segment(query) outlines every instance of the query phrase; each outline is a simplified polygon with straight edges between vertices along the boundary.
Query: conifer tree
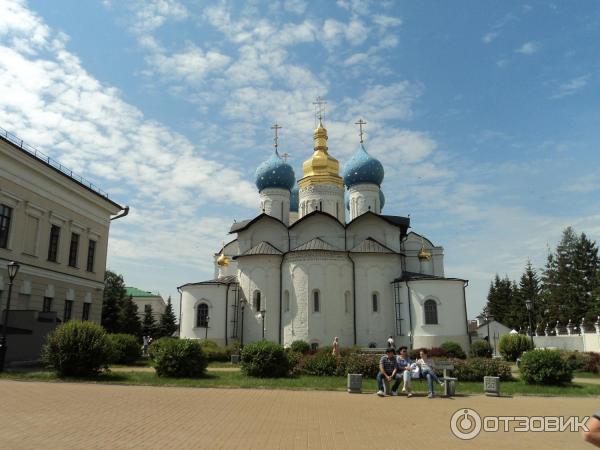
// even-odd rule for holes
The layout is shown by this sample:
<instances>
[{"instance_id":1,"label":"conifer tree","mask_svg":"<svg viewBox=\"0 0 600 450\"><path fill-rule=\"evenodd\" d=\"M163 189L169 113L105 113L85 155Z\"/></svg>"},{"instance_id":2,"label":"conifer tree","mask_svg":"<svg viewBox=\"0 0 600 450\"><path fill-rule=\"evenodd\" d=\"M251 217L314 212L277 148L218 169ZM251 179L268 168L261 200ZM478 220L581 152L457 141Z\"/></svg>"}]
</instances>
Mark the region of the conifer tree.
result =
<instances>
[{"instance_id":1,"label":"conifer tree","mask_svg":"<svg viewBox=\"0 0 600 450\"><path fill-rule=\"evenodd\" d=\"M521 277L518 288L515 295L516 301L513 306L518 309L517 317L520 322L520 325L526 328L529 324L529 318L525 303L527 300L531 300L533 304L532 319L533 333L539 324L543 322L541 311L542 306L540 303L540 283L539 278L536 272L533 268L529 260Z\"/></svg>"},{"instance_id":2,"label":"conifer tree","mask_svg":"<svg viewBox=\"0 0 600 450\"><path fill-rule=\"evenodd\" d=\"M131 294L129 297L124 298L119 313L119 331L123 333L131 334L139 337L141 334L141 323L138 314L138 307L133 301Z\"/></svg>"},{"instance_id":3,"label":"conifer tree","mask_svg":"<svg viewBox=\"0 0 600 450\"><path fill-rule=\"evenodd\" d=\"M142 335L147 336L156 337L158 329L155 318L154 317L153 310L151 305L147 305L145 309L144 316L142 322Z\"/></svg>"},{"instance_id":4,"label":"conifer tree","mask_svg":"<svg viewBox=\"0 0 600 450\"><path fill-rule=\"evenodd\" d=\"M123 277L109 270L106 270L105 277L105 286L103 294L103 300L101 322L102 325L108 332L113 333L119 332L119 312L122 301L125 297L125 287Z\"/></svg>"},{"instance_id":5,"label":"conifer tree","mask_svg":"<svg viewBox=\"0 0 600 450\"><path fill-rule=\"evenodd\" d=\"M161 336L171 336L177 329L176 318L173 309L171 301L171 297L169 296L167 303L166 309L160 317L159 327Z\"/></svg>"}]
</instances>

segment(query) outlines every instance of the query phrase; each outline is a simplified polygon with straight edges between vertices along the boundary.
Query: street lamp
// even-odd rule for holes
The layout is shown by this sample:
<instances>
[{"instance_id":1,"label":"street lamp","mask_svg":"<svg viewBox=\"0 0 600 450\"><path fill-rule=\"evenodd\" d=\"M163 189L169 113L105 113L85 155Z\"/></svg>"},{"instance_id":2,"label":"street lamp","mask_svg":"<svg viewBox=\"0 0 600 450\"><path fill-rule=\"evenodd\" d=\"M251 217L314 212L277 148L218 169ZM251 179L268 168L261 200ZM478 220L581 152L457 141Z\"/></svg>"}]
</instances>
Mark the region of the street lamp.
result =
<instances>
[{"instance_id":1,"label":"street lamp","mask_svg":"<svg viewBox=\"0 0 600 450\"><path fill-rule=\"evenodd\" d=\"M240 301L241 307L241 337L240 348L243 348L244 344L244 313L247 302L248 301L244 298L243 297Z\"/></svg>"},{"instance_id":2,"label":"street lamp","mask_svg":"<svg viewBox=\"0 0 600 450\"><path fill-rule=\"evenodd\" d=\"M262 340L264 340L265 336L265 318L266 312L263 308L260 312L260 314L262 321Z\"/></svg>"},{"instance_id":3,"label":"street lamp","mask_svg":"<svg viewBox=\"0 0 600 450\"><path fill-rule=\"evenodd\" d=\"M13 281L16 276L18 272L20 267L18 263L11 261L7 266L9 280L8 287L8 292L7 303L5 311L4 316L2 331L2 336L0 340L0 372L3 372L4 368L5 359L7 351L7 332L11 298L12 291Z\"/></svg>"},{"instance_id":4,"label":"street lamp","mask_svg":"<svg viewBox=\"0 0 600 450\"><path fill-rule=\"evenodd\" d=\"M533 300L532 299L529 299L525 300L525 305L527 309L528 313L529 329L529 333L532 345L532 347L534 347L534 345L532 322Z\"/></svg>"},{"instance_id":5,"label":"street lamp","mask_svg":"<svg viewBox=\"0 0 600 450\"><path fill-rule=\"evenodd\" d=\"M209 317L208 314L205 318L205 340L207 340L208 328L209 321Z\"/></svg>"}]
</instances>

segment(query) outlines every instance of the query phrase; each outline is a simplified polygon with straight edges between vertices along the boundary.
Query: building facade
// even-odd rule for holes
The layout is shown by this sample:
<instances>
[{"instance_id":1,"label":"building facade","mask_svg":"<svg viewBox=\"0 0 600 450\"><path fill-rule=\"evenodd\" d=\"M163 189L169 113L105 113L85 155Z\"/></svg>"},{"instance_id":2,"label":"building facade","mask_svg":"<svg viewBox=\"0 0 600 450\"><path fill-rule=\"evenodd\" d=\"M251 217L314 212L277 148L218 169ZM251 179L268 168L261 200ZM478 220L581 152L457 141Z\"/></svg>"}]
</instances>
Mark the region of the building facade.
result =
<instances>
[{"instance_id":1,"label":"building facade","mask_svg":"<svg viewBox=\"0 0 600 450\"><path fill-rule=\"evenodd\" d=\"M467 351L469 346L465 296L466 280L444 277L443 249L417 233L409 232L410 218L383 214L386 199L381 190L384 173L383 164L369 154L361 141L358 150L339 173L339 163L329 152L327 131L321 120L314 132L314 154L303 163L303 177L296 183L293 168L276 152L259 166L255 174L260 200L260 213L252 219L234 223L229 232L236 237L216 253L214 279L180 286L181 298L180 337L207 338L226 344L233 340L248 342L265 339L289 345L296 340L305 340L315 347L331 344L336 335L343 345L383 346L391 334L397 343L413 347L436 346L446 341L457 341Z\"/></svg>"},{"instance_id":2,"label":"building facade","mask_svg":"<svg viewBox=\"0 0 600 450\"><path fill-rule=\"evenodd\" d=\"M156 321L160 320L160 317L164 312L166 308L166 303L160 294L147 291L145 291L131 286L125 288L127 297L130 297L138 309L138 316L142 321L146 310L151 308L153 316Z\"/></svg>"},{"instance_id":3,"label":"building facade","mask_svg":"<svg viewBox=\"0 0 600 450\"><path fill-rule=\"evenodd\" d=\"M7 360L37 359L43 338L58 323L70 320L88 320L100 323L109 231L111 216L117 215L123 208L85 180L75 176L57 162L45 157L4 131L0 136L0 310L3 324L7 300L8 281L6 267L9 261L19 262L20 268L13 285L9 321L9 342Z\"/></svg>"}]
</instances>

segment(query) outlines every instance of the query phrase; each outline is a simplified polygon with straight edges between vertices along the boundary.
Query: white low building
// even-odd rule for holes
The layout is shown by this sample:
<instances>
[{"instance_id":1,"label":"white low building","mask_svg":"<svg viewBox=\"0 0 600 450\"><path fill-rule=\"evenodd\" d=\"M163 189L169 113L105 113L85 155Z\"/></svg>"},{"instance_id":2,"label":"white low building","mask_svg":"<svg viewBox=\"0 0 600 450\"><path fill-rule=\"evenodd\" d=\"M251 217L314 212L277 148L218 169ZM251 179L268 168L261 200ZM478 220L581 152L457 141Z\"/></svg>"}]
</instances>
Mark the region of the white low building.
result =
<instances>
[{"instance_id":1,"label":"white low building","mask_svg":"<svg viewBox=\"0 0 600 450\"><path fill-rule=\"evenodd\" d=\"M246 343L265 338L289 346L294 340L304 340L315 346L330 345L336 335L344 346L358 345L383 347L391 334L397 343L412 347L437 346L446 341L459 342L466 351L469 345L465 296L466 280L444 277L443 249L417 233L409 232L410 218L381 214L386 201L380 188L384 176L383 165L365 151L362 141L356 154L346 163L340 177L338 161L328 153L327 132L321 121L314 133L314 153L303 165L303 176L296 185L293 169L276 152L256 170L256 182L260 197L260 214L251 219L234 223L229 231L236 237L215 254L215 279L181 285L181 337L215 340L224 345L236 340Z\"/></svg>"}]
</instances>

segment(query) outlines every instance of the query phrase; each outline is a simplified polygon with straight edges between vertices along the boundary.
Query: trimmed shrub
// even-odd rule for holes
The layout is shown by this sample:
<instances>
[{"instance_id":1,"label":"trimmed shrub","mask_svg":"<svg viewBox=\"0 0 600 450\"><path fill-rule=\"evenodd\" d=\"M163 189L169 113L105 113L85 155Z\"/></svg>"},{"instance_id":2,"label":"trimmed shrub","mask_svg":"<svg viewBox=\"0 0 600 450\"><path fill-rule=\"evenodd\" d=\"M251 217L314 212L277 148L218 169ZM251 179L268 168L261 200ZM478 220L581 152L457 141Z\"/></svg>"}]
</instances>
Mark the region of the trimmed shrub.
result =
<instances>
[{"instance_id":1,"label":"trimmed shrub","mask_svg":"<svg viewBox=\"0 0 600 450\"><path fill-rule=\"evenodd\" d=\"M521 377L527 384L554 385L562 385L571 382L573 375L573 370L562 356L560 351L554 350L535 349L524 353L521 358L520 363L520 371Z\"/></svg>"},{"instance_id":2,"label":"trimmed shrub","mask_svg":"<svg viewBox=\"0 0 600 450\"><path fill-rule=\"evenodd\" d=\"M448 341L441 344L441 349L445 350L447 356L451 358L466 359L466 355L460 344L452 341ZM436 354L431 356L437 356Z\"/></svg>"},{"instance_id":3,"label":"trimmed shrub","mask_svg":"<svg viewBox=\"0 0 600 450\"><path fill-rule=\"evenodd\" d=\"M355 374L362 374L366 378L375 378L379 370L379 362L381 355L353 353L346 358L344 358L345 362L344 374L346 375L350 373Z\"/></svg>"},{"instance_id":4,"label":"trimmed shrub","mask_svg":"<svg viewBox=\"0 0 600 450\"><path fill-rule=\"evenodd\" d=\"M302 360L304 355L301 353L293 351L289 348L285 351L288 362L288 366L289 372L292 376L294 376L302 374L301 360Z\"/></svg>"},{"instance_id":5,"label":"trimmed shrub","mask_svg":"<svg viewBox=\"0 0 600 450\"><path fill-rule=\"evenodd\" d=\"M308 353L311 349L310 344L307 342L302 340L292 341L291 347L290 347L292 351L299 353L304 354Z\"/></svg>"},{"instance_id":6,"label":"trimmed shrub","mask_svg":"<svg viewBox=\"0 0 600 450\"><path fill-rule=\"evenodd\" d=\"M110 362L114 364L130 364L138 360L141 356L141 344L136 336L129 334L120 333L118 334L109 334L107 335L113 350Z\"/></svg>"},{"instance_id":7,"label":"trimmed shrub","mask_svg":"<svg viewBox=\"0 0 600 450\"><path fill-rule=\"evenodd\" d=\"M47 364L53 368L60 377L67 376L79 376L83 377L97 375L101 370L106 368L113 354L113 350L105 329L99 325L88 321L81 322L75 321L69 321L57 327L53 333L49 335L47 341L42 350L42 357Z\"/></svg>"},{"instance_id":8,"label":"trimmed shrub","mask_svg":"<svg viewBox=\"0 0 600 450\"><path fill-rule=\"evenodd\" d=\"M506 334L501 337L498 348L501 355L508 361L516 361L525 351L533 349L530 337L518 334Z\"/></svg>"},{"instance_id":9,"label":"trimmed shrub","mask_svg":"<svg viewBox=\"0 0 600 450\"><path fill-rule=\"evenodd\" d=\"M290 368L288 359L283 347L276 343L268 341L259 341L245 345L241 353L241 369L246 375L256 377L286 377Z\"/></svg>"},{"instance_id":10,"label":"trimmed shrub","mask_svg":"<svg viewBox=\"0 0 600 450\"><path fill-rule=\"evenodd\" d=\"M200 344L204 352L208 362L217 361L226 362L230 361L231 355L231 349L227 347L223 347L219 346L216 342L209 340L202 340Z\"/></svg>"},{"instance_id":11,"label":"trimmed shrub","mask_svg":"<svg viewBox=\"0 0 600 450\"><path fill-rule=\"evenodd\" d=\"M150 358L158 376L163 377L177 377L192 378L204 376L208 361L200 343L196 340L186 339L178 339L167 337L163 337L151 344L149 348Z\"/></svg>"},{"instance_id":12,"label":"trimmed shrub","mask_svg":"<svg viewBox=\"0 0 600 450\"><path fill-rule=\"evenodd\" d=\"M483 376L497 376L503 381L508 381L512 380L511 367L509 363L497 359L485 358L470 358L468 359L452 359L451 361L454 366L451 376L458 378L459 381L483 381Z\"/></svg>"},{"instance_id":13,"label":"trimmed shrub","mask_svg":"<svg viewBox=\"0 0 600 450\"><path fill-rule=\"evenodd\" d=\"M428 352L429 357L444 357L448 356L448 355L445 349L440 347L432 347L431 349L427 349L429 353ZM420 359L420 351L426 348L416 348L418 349L413 349L409 351L409 355L410 359L415 360Z\"/></svg>"},{"instance_id":14,"label":"trimmed shrub","mask_svg":"<svg viewBox=\"0 0 600 450\"><path fill-rule=\"evenodd\" d=\"M493 352L491 347L487 341L479 340L472 343L470 351L470 356L473 357L491 358Z\"/></svg>"},{"instance_id":15,"label":"trimmed shrub","mask_svg":"<svg viewBox=\"0 0 600 450\"><path fill-rule=\"evenodd\" d=\"M299 371L304 374L323 376L333 376L337 374L338 358L327 351L320 351L312 355L305 355L299 363Z\"/></svg>"},{"instance_id":16,"label":"trimmed shrub","mask_svg":"<svg viewBox=\"0 0 600 450\"><path fill-rule=\"evenodd\" d=\"M570 352L566 351L561 353L563 357L569 366L573 371L580 371L587 372L598 373L598 364L600 360L600 354L592 352L582 352L574 351Z\"/></svg>"}]
</instances>

